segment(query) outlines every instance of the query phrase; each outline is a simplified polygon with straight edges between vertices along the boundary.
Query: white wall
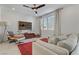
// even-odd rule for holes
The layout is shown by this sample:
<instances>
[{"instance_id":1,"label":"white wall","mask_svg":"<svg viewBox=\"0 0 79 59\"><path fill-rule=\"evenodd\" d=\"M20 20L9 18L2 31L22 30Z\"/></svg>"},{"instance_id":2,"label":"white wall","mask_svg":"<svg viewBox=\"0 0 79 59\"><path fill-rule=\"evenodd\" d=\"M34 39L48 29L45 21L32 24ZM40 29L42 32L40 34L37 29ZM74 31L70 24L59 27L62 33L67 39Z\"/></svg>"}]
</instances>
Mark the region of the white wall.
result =
<instances>
[{"instance_id":1,"label":"white wall","mask_svg":"<svg viewBox=\"0 0 79 59\"><path fill-rule=\"evenodd\" d=\"M1 7L0 9L0 21L1 19Z\"/></svg>"},{"instance_id":2,"label":"white wall","mask_svg":"<svg viewBox=\"0 0 79 59\"><path fill-rule=\"evenodd\" d=\"M39 30L37 29L38 28L38 24L37 24L36 18L29 15L29 16L20 13L18 13L9 8L6 7L2 7L2 10L1 13L3 14L1 16L2 17L2 21L6 21L7 22L7 28L8 28L8 30L14 31L13 32L17 32L18 31L18 21L27 21L27 22L32 22L32 31L28 31L28 32L34 32L34 33L38 33ZM37 25L37 27L35 27ZM23 30L22 32L24 32ZM27 31L27 30L26 30Z\"/></svg>"},{"instance_id":3,"label":"white wall","mask_svg":"<svg viewBox=\"0 0 79 59\"><path fill-rule=\"evenodd\" d=\"M38 33L35 34L41 34L41 26L40 22L42 17L35 17L37 18L33 21L36 22L34 24L33 31Z\"/></svg>"},{"instance_id":4,"label":"white wall","mask_svg":"<svg viewBox=\"0 0 79 59\"><path fill-rule=\"evenodd\" d=\"M61 12L61 33L79 33L79 5L71 5L73 6L65 7Z\"/></svg>"}]
</instances>

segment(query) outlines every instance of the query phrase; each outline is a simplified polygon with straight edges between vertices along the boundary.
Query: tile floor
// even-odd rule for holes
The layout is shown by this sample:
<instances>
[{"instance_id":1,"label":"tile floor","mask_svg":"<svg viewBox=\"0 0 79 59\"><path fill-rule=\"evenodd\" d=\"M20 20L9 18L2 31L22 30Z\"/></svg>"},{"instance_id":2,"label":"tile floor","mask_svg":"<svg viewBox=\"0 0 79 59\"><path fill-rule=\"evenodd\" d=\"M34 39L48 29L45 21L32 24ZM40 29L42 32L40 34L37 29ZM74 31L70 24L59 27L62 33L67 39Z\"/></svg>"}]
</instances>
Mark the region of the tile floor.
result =
<instances>
[{"instance_id":1,"label":"tile floor","mask_svg":"<svg viewBox=\"0 0 79 59\"><path fill-rule=\"evenodd\" d=\"M13 44L6 42L2 43L0 43L0 55L20 55L20 52L16 44Z\"/></svg>"}]
</instances>

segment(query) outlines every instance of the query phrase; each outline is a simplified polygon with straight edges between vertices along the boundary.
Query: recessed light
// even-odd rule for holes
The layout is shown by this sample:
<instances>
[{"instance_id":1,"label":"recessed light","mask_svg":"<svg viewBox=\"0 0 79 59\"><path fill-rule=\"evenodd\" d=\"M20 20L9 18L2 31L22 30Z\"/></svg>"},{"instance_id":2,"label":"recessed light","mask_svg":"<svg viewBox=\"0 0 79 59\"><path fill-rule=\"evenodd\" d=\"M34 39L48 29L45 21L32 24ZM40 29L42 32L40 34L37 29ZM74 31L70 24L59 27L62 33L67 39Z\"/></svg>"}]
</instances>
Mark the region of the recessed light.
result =
<instances>
[{"instance_id":1,"label":"recessed light","mask_svg":"<svg viewBox=\"0 0 79 59\"><path fill-rule=\"evenodd\" d=\"M12 8L13 12L15 9L16 8Z\"/></svg>"}]
</instances>

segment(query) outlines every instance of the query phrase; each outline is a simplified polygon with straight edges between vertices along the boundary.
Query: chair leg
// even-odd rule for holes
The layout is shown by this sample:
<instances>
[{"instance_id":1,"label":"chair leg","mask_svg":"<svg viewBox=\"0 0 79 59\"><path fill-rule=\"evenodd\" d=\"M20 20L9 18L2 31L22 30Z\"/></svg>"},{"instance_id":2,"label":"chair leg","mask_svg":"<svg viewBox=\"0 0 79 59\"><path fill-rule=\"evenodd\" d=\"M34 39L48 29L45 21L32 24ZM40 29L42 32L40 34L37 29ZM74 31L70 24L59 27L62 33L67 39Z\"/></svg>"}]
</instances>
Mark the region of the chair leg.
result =
<instances>
[{"instance_id":1,"label":"chair leg","mask_svg":"<svg viewBox=\"0 0 79 59\"><path fill-rule=\"evenodd\" d=\"M16 44L21 43L22 43L24 42L16 41Z\"/></svg>"}]
</instances>

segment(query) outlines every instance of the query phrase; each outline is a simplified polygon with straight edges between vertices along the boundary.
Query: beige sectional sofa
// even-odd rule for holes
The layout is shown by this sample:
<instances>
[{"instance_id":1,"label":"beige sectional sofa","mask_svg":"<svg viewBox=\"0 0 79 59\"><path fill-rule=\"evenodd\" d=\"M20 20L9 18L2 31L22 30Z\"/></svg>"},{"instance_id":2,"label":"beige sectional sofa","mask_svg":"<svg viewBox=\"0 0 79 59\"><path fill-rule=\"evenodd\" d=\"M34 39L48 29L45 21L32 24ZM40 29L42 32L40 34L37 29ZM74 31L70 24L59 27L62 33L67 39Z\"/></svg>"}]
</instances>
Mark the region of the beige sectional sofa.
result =
<instances>
[{"instance_id":1,"label":"beige sectional sofa","mask_svg":"<svg viewBox=\"0 0 79 59\"><path fill-rule=\"evenodd\" d=\"M69 37L64 39L65 40L58 39L58 36L56 40L56 38L57 37L49 39L50 41L47 43L40 40L37 40L33 42L33 50L32 50L34 55L65 55L74 54L72 53L76 50L78 42L78 38L77 35L70 35Z\"/></svg>"}]
</instances>

